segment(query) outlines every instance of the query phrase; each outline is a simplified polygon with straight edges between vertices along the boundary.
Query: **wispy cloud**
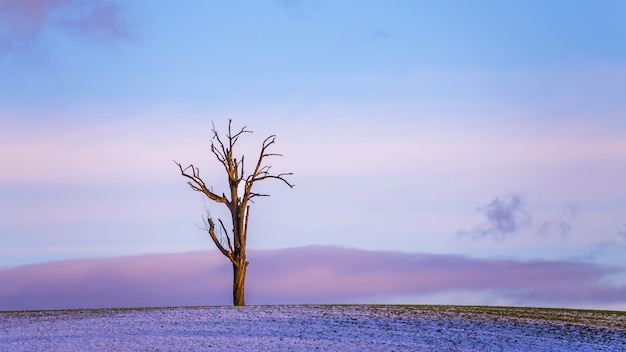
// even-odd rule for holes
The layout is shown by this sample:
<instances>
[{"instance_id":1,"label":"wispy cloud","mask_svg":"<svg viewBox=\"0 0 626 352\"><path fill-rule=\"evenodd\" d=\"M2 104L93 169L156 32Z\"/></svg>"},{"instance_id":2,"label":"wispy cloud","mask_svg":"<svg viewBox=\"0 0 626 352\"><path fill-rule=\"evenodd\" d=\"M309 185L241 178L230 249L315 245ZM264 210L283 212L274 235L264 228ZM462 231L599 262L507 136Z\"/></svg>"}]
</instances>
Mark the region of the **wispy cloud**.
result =
<instances>
[{"instance_id":1,"label":"wispy cloud","mask_svg":"<svg viewBox=\"0 0 626 352\"><path fill-rule=\"evenodd\" d=\"M46 30L53 28L90 37L124 38L128 36L128 29L121 17L121 8L117 3L106 0L1 0L0 4L0 53L27 48L40 39Z\"/></svg>"},{"instance_id":2,"label":"wispy cloud","mask_svg":"<svg viewBox=\"0 0 626 352\"><path fill-rule=\"evenodd\" d=\"M278 0L283 9L291 14L303 14L319 7L320 5L318 0Z\"/></svg>"},{"instance_id":3,"label":"wispy cloud","mask_svg":"<svg viewBox=\"0 0 626 352\"><path fill-rule=\"evenodd\" d=\"M382 29L378 29L374 30L370 33L371 37L375 38L376 39L384 39L392 37L392 34Z\"/></svg>"},{"instance_id":4,"label":"wispy cloud","mask_svg":"<svg viewBox=\"0 0 626 352\"><path fill-rule=\"evenodd\" d=\"M574 223L579 213L579 206L573 202L566 205L558 216L555 216L548 220L535 220L530 214L528 210L529 205L524 196L520 194L513 193L503 197L498 197L486 205L478 208L477 212L481 214L484 222L470 230L459 231L457 235L461 237L470 237L476 239L483 238L487 238L500 241L511 238L524 230L530 229L534 229L537 235L543 237L557 235L562 239L568 236L572 231Z\"/></svg>"},{"instance_id":5,"label":"wispy cloud","mask_svg":"<svg viewBox=\"0 0 626 352\"><path fill-rule=\"evenodd\" d=\"M330 247L303 247L291 249L251 251L247 291L249 304L307 303L349 303L353 302L386 303L395 297L444 294L459 292L469 293L467 299L454 302L460 304L473 302L472 296L478 296L486 292L519 305L571 306L622 305L626 302L626 287L606 284L605 277L619 272L612 268L590 263L558 261L525 261L478 259L454 255L439 255L361 250ZM161 254L103 259L76 260L23 266L0 271L0 310L16 309L196 305L218 305L230 303L231 267L217 251L174 254Z\"/></svg>"},{"instance_id":6,"label":"wispy cloud","mask_svg":"<svg viewBox=\"0 0 626 352\"><path fill-rule=\"evenodd\" d=\"M573 228L573 224L577 217L579 212L579 207L575 204L568 204L563 210L560 215L556 220L546 220L541 222L538 226L537 234L544 236L555 232L556 231L560 236L564 237L570 234Z\"/></svg>"},{"instance_id":7,"label":"wispy cloud","mask_svg":"<svg viewBox=\"0 0 626 352\"><path fill-rule=\"evenodd\" d=\"M101 0L97 1L77 1L74 5L69 7L68 15L60 19L59 24L71 31L79 34L92 36L96 35L112 38L127 38L129 34L129 30L126 24L122 19L122 9L120 5L114 2Z\"/></svg>"},{"instance_id":8,"label":"wispy cloud","mask_svg":"<svg viewBox=\"0 0 626 352\"><path fill-rule=\"evenodd\" d=\"M575 220L578 213L578 208L575 204L571 204L566 207L561 216L559 220L558 226L559 230L562 235L567 235L571 232L572 228L573 221Z\"/></svg>"},{"instance_id":9,"label":"wispy cloud","mask_svg":"<svg viewBox=\"0 0 626 352\"><path fill-rule=\"evenodd\" d=\"M511 194L504 197L498 197L488 204L477 209L484 217L484 222L470 231L463 231L458 234L462 236L471 236L475 238L479 238L490 237L497 240L502 240L514 235L520 231L530 226L532 222L532 218L525 209L527 203L521 194Z\"/></svg>"},{"instance_id":10,"label":"wispy cloud","mask_svg":"<svg viewBox=\"0 0 626 352\"><path fill-rule=\"evenodd\" d=\"M618 232L618 234L619 238L625 242L626 242L626 224L623 224Z\"/></svg>"}]
</instances>

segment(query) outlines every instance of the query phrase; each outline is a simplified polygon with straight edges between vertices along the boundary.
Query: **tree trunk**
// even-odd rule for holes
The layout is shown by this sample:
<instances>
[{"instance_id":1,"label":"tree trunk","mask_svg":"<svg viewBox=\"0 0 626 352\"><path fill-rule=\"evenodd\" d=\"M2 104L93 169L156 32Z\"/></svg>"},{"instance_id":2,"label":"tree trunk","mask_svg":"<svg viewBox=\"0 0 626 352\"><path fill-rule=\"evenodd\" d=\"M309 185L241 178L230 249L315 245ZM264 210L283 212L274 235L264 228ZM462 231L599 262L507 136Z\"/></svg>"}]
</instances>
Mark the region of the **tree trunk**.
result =
<instances>
[{"instance_id":1,"label":"tree trunk","mask_svg":"<svg viewBox=\"0 0 626 352\"><path fill-rule=\"evenodd\" d=\"M236 306L245 306L245 283L246 271L248 263L245 259L236 264L233 264L233 304Z\"/></svg>"}]
</instances>

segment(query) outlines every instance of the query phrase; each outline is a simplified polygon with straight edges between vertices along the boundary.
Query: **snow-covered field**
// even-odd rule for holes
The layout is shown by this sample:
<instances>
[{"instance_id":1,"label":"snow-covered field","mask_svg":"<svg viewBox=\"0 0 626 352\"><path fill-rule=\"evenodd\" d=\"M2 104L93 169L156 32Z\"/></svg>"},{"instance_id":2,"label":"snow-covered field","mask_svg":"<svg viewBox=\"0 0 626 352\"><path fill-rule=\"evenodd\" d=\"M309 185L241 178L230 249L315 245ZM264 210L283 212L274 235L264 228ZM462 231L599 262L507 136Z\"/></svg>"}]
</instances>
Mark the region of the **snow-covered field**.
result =
<instances>
[{"instance_id":1,"label":"snow-covered field","mask_svg":"<svg viewBox=\"0 0 626 352\"><path fill-rule=\"evenodd\" d=\"M358 305L276 305L271 306L223 307L187 307L167 308L0 312L0 351L202 351L213 350L250 351L475 351L626 351L626 312L595 311L498 307Z\"/></svg>"}]
</instances>

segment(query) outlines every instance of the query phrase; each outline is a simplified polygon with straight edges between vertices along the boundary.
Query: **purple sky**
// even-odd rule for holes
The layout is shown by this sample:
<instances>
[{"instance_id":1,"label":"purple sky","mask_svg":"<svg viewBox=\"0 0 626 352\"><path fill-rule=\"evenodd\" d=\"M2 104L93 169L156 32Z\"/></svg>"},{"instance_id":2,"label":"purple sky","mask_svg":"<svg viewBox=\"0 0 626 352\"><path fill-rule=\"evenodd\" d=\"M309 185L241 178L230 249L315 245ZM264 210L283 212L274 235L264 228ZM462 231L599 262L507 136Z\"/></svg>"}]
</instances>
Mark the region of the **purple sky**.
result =
<instances>
[{"instance_id":1,"label":"purple sky","mask_svg":"<svg viewBox=\"0 0 626 352\"><path fill-rule=\"evenodd\" d=\"M499 2L490 0L387 3L383 1L271 0L251 3L243 1L191 1L183 5L161 0L0 0L0 263L3 275L33 264L61 261L67 273L80 273L80 259L169 254L213 250L208 236L198 229L205 206L218 218L226 212L188 189L172 160L200 166L206 182L220 192L226 185L224 176L209 151L211 121L222 131L228 118L255 131L241 141L242 151L255 153L265 136L278 134L275 152L285 154L271 163L277 172L293 172L294 190L270 181L257 189L273 197L259 199L251 209L249 247L258 253L305 246L332 246L411 256L421 253L479 263L467 276L483 286L475 290L452 272L449 286L397 287L395 291L332 296L333 285L316 287L329 292L311 300L421 302L504 302L561 306L624 306L626 300L608 299L626 283L626 83L626 3L620 0ZM534 290L545 278L528 267L559 262L581 277L561 286ZM501 269L510 274L523 267L525 290L483 279L493 274L494 263L509 263ZM443 276L446 266L437 261L431 270L415 276L415 285ZM307 298L294 291L294 298L280 296L280 301L295 302ZM394 275L376 276L376 268L367 266L381 282ZM323 281L346 273L331 270ZM352 286L367 293L366 280ZM568 292L560 301L548 292ZM264 293L257 302L276 302Z\"/></svg>"}]
</instances>

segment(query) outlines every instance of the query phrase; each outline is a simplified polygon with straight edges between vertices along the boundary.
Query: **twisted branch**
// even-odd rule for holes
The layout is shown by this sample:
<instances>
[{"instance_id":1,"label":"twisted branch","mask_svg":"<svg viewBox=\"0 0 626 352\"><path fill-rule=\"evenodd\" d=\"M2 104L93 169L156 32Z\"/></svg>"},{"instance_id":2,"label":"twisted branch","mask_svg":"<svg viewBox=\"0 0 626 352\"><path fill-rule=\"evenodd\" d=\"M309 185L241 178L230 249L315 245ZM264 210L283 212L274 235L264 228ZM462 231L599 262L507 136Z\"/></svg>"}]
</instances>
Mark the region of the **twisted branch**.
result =
<instances>
[{"instance_id":1,"label":"twisted branch","mask_svg":"<svg viewBox=\"0 0 626 352\"><path fill-rule=\"evenodd\" d=\"M207 218L208 226L207 230L211 238L218 249L223 255L230 259L231 262L235 263L236 261L233 255L233 252L229 236L225 234L225 235L229 249L227 250L223 245L221 240L216 236L215 231L215 224L212 218L210 216ZM225 232L224 226L220 218L218 220Z\"/></svg>"}]
</instances>

